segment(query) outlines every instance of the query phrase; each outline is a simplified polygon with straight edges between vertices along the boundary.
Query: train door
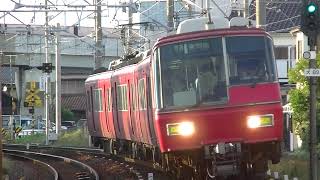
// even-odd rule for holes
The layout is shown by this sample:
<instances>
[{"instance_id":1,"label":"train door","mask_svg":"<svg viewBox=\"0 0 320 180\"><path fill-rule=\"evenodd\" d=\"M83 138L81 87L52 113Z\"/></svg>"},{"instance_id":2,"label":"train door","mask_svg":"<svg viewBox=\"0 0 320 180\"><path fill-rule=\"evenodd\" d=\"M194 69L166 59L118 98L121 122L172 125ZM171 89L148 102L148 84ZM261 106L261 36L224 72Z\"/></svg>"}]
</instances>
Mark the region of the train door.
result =
<instances>
[{"instance_id":1,"label":"train door","mask_svg":"<svg viewBox=\"0 0 320 180\"><path fill-rule=\"evenodd\" d=\"M121 132L122 127L121 122L121 117L119 117L118 109L119 105L117 105L121 102L118 102L118 93L119 93L117 89L117 84L115 81L112 85L112 93L113 97L112 95L113 103L112 105L113 109L113 115L114 115L113 119L115 130L115 134L117 138L123 138L122 135L122 130Z\"/></svg>"},{"instance_id":2,"label":"train door","mask_svg":"<svg viewBox=\"0 0 320 180\"><path fill-rule=\"evenodd\" d=\"M91 135L96 135L96 129L94 121L94 114L93 101L92 88L90 85L88 89L87 87L86 93L87 97L87 113L88 125L88 129Z\"/></svg>"},{"instance_id":3,"label":"train door","mask_svg":"<svg viewBox=\"0 0 320 180\"><path fill-rule=\"evenodd\" d=\"M105 89L105 104L106 102L105 109L106 115L107 127L108 131L110 134L109 138L115 138L115 134L114 123L113 119L114 119L112 111L113 111L112 100L112 94L111 89L112 89L110 84L108 84Z\"/></svg>"},{"instance_id":4,"label":"train door","mask_svg":"<svg viewBox=\"0 0 320 180\"><path fill-rule=\"evenodd\" d=\"M122 131L123 139L127 139L129 140L131 139L130 132L130 126L129 107L129 95L128 81L126 81L122 84L117 86L117 90L118 94L117 93L118 111L118 119L122 125Z\"/></svg>"},{"instance_id":5,"label":"train door","mask_svg":"<svg viewBox=\"0 0 320 180\"><path fill-rule=\"evenodd\" d=\"M151 141L151 143L155 145L157 144L155 131L154 126L152 110L152 96L151 80L149 76L146 79L146 89L147 107L147 117L149 130Z\"/></svg>"},{"instance_id":6,"label":"train door","mask_svg":"<svg viewBox=\"0 0 320 180\"><path fill-rule=\"evenodd\" d=\"M135 141L137 141L138 140L137 135L137 130L135 114L136 108L136 97L134 85L133 79L130 81L128 81L129 89L129 111L130 129L131 139Z\"/></svg>"},{"instance_id":7,"label":"train door","mask_svg":"<svg viewBox=\"0 0 320 180\"><path fill-rule=\"evenodd\" d=\"M110 138L113 136L111 136L112 134L110 124L110 120L109 116L108 109L110 109L109 104L111 104L107 101L109 101L108 94L109 96L109 86L108 86L106 81L105 81L103 86L103 90L102 94L103 100L102 102L103 106L103 112L102 116L103 118L101 122L104 122L102 123L103 127L103 131L104 137Z\"/></svg>"},{"instance_id":8,"label":"train door","mask_svg":"<svg viewBox=\"0 0 320 180\"><path fill-rule=\"evenodd\" d=\"M132 108L133 119L136 129L135 127L135 131L136 137L139 142L143 142L143 133L142 126L140 118L140 109L139 100L138 83L138 78L135 77L132 83L131 88L133 89L134 95L132 98L132 101L134 101L134 106Z\"/></svg>"},{"instance_id":9,"label":"train door","mask_svg":"<svg viewBox=\"0 0 320 180\"><path fill-rule=\"evenodd\" d=\"M93 98L93 111L94 123L96 134L97 136L102 137L103 137L103 135L101 125L101 119L102 121L103 117L101 117L101 112L103 111L102 104L102 88L97 88L95 89L91 89L93 95L92 100Z\"/></svg>"},{"instance_id":10,"label":"train door","mask_svg":"<svg viewBox=\"0 0 320 180\"><path fill-rule=\"evenodd\" d=\"M150 144L151 142L149 131L148 118L147 105L146 86L146 76L145 73L142 77L141 75L138 81L138 86L139 110L139 119L141 126L142 130L142 134L143 142Z\"/></svg>"}]
</instances>

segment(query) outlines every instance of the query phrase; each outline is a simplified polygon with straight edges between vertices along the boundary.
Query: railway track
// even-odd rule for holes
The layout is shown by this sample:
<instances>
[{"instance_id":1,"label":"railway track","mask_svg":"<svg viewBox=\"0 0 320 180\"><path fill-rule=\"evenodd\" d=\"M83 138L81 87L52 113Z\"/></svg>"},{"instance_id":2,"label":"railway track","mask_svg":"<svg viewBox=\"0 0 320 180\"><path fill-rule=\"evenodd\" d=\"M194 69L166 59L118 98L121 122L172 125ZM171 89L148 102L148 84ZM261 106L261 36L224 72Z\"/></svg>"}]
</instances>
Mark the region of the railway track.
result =
<instances>
[{"instance_id":1,"label":"railway track","mask_svg":"<svg viewBox=\"0 0 320 180\"><path fill-rule=\"evenodd\" d=\"M58 172L50 165L44 162L40 161L27 157L13 153L5 153L3 158L7 159L8 163L12 161L14 161L10 164L14 164L14 168L10 168L9 170L9 174L11 174L11 179L20 179L25 178L30 179L29 176L33 176L36 179L49 179L58 180ZM15 172L17 168L21 172L17 173L13 173Z\"/></svg>"},{"instance_id":2,"label":"railway track","mask_svg":"<svg viewBox=\"0 0 320 180\"><path fill-rule=\"evenodd\" d=\"M54 157L56 156L69 157L66 159L76 159L72 161L78 161L83 164L86 164L87 167L91 167L93 169L90 171L95 171L96 177L88 177L84 171L75 171L69 174L67 179L84 179L115 180L119 180L126 179L124 180L148 179L151 173L152 179L167 180L174 179L165 173L159 170L161 168L149 164L143 161L135 160L119 156L109 155L105 154L101 149L86 148L64 147L55 147L47 146L29 145L31 146L8 144L4 144L4 148L5 155L11 156L28 161L32 161L39 164L42 168L45 167L50 170L47 174L51 174L50 178L37 178L40 179L57 179L53 175L55 170L59 175L64 171L70 167L61 166L64 170L54 168L55 166L46 161L42 161L38 159L35 160L31 154L51 154L50 156ZM270 176L266 176L265 180L269 180L274 179ZM13 152L20 152L21 150L22 154L12 153ZM71 160L64 160L65 162L69 162ZM24 154L29 154L29 156L25 156ZM54 161L53 159L50 161Z\"/></svg>"},{"instance_id":3,"label":"railway track","mask_svg":"<svg viewBox=\"0 0 320 180\"><path fill-rule=\"evenodd\" d=\"M158 167L146 162L127 158L119 156L110 155L106 154L100 149L85 148L63 147L40 146L36 145L24 146L26 145L19 145L5 144L3 147L17 150L28 149L28 151L38 152L48 154L57 155L70 158L86 164L93 168L99 176L100 180L113 180L113 179L117 180L126 179L124 180L139 179L148 179L151 175L155 179L160 179L158 180L167 179L173 179L169 177L164 172L160 171Z\"/></svg>"},{"instance_id":4,"label":"railway track","mask_svg":"<svg viewBox=\"0 0 320 180\"><path fill-rule=\"evenodd\" d=\"M54 174L52 178L49 179L69 180L73 179L78 180L85 180L83 179L90 180L99 180L99 178L98 174L94 169L87 165L79 161L74 160L69 158L50 154L46 154L37 152L25 151L13 149L7 149L7 147L6 146L3 150L4 153L9 156L19 157L21 159L27 160L39 163L45 166L49 167L50 171ZM38 172L41 174L37 176L39 177L31 177L26 179L34 179L34 178L38 179L46 173L44 172Z\"/></svg>"}]
</instances>

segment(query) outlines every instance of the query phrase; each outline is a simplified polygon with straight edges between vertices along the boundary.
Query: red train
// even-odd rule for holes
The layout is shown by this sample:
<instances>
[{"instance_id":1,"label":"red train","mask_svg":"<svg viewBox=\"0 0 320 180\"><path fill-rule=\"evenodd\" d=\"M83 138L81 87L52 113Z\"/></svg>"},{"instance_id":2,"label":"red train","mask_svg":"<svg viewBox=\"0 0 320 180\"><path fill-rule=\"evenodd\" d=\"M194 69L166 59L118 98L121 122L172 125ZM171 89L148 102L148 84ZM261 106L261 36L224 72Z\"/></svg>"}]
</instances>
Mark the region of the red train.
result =
<instances>
[{"instance_id":1,"label":"red train","mask_svg":"<svg viewBox=\"0 0 320 180\"><path fill-rule=\"evenodd\" d=\"M87 115L89 131L95 145L104 148L106 152L128 155L132 157L156 162L169 171L174 171L177 177L183 179L203 179L221 176L257 177L266 173L268 159L275 163L279 162L281 154L282 126L283 126L280 90L276 73L272 38L262 29L219 24L211 30L184 32L186 27L190 30L198 27L190 25L196 21L188 21L177 28L180 33L159 39L150 51L140 54L113 61L107 71L90 76L86 81L86 91L88 104Z\"/></svg>"}]
</instances>

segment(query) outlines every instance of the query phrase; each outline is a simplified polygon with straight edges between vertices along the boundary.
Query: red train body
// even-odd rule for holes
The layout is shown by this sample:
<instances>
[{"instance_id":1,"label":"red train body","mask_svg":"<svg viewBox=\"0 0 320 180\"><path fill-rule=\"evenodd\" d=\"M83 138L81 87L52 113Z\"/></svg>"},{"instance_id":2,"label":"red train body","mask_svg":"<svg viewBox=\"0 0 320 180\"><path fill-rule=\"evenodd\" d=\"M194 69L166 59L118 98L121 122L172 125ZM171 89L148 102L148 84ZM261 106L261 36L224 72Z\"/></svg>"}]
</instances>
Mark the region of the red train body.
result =
<instances>
[{"instance_id":1,"label":"red train body","mask_svg":"<svg viewBox=\"0 0 320 180\"><path fill-rule=\"evenodd\" d=\"M267 160L279 161L280 155L280 143L282 139L282 110L279 86L276 75L272 41L270 36L264 30L253 28L230 28L195 32L169 36L161 39L154 45L153 49L143 56L121 61L128 65L90 76L86 81L86 89L88 104L87 116L89 131L94 143L102 146L110 152L121 151L126 148L126 153L136 157L142 156L148 160L148 153L138 153L151 151L151 160L157 161L168 168L172 168L170 164L184 164L193 168L195 173L203 177L204 168L210 177L222 174L232 167L238 166L230 171L243 172L265 173ZM256 68L262 66L262 78L255 78L255 75L247 75L241 80L240 76L241 68L246 67ZM204 81L199 78L205 74L201 67L207 68L214 75ZM175 157L182 159L193 159L193 163L186 163L182 160L178 161ZM182 79L182 88L178 90L178 79ZM159 154L158 159L154 154Z\"/></svg>"}]
</instances>

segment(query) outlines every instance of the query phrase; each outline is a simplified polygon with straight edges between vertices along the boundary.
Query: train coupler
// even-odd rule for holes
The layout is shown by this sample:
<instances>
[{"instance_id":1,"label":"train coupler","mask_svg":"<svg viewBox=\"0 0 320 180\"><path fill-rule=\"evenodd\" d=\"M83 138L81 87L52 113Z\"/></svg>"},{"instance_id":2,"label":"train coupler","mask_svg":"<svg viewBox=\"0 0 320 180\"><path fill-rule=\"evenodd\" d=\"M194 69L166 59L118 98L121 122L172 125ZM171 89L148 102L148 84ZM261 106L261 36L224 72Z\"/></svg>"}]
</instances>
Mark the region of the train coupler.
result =
<instances>
[{"instance_id":1,"label":"train coupler","mask_svg":"<svg viewBox=\"0 0 320 180\"><path fill-rule=\"evenodd\" d=\"M217 143L219 144L212 145L208 145L204 147L204 152L205 158L208 163L207 168L208 175L211 176L214 174L218 176L227 176L239 174L240 170L241 148L241 143Z\"/></svg>"},{"instance_id":2,"label":"train coupler","mask_svg":"<svg viewBox=\"0 0 320 180\"><path fill-rule=\"evenodd\" d=\"M216 157L217 154L221 155L236 154L241 154L241 143L227 143L221 142L223 143L220 143L212 145L205 145L204 147L204 151L205 159L210 159Z\"/></svg>"}]
</instances>

